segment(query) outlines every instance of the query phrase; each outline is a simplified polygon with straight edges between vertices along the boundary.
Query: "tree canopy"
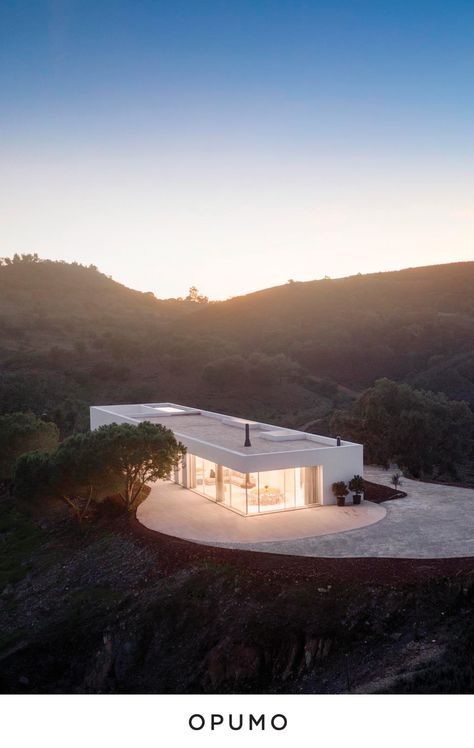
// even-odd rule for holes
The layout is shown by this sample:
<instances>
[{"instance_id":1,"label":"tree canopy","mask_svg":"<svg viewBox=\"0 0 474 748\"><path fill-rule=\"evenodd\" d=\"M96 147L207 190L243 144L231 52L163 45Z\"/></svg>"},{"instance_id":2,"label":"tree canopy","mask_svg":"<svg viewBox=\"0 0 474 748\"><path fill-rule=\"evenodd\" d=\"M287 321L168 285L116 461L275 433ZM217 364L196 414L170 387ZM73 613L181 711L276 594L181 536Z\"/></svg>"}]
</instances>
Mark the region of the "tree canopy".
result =
<instances>
[{"instance_id":1,"label":"tree canopy","mask_svg":"<svg viewBox=\"0 0 474 748\"><path fill-rule=\"evenodd\" d=\"M457 466L466 460L472 452L474 433L474 416L467 403L448 399L445 395L416 389L407 384L399 384L387 379L380 379L360 396L350 411L336 412L331 422L332 431L343 433L345 437L364 443L366 461L387 466L393 461L416 477L433 477L444 476L457 477Z\"/></svg>"},{"instance_id":2,"label":"tree canopy","mask_svg":"<svg viewBox=\"0 0 474 748\"><path fill-rule=\"evenodd\" d=\"M103 402L153 402L161 391L169 401L185 402L255 420L274 422L293 428L310 428L327 434L333 409L350 407L351 401L380 377L407 383L419 390L445 393L450 399L467 401L474 411L474 262L462 263L335 279L291 283L220 302L198 303L202 294L194 288L187 299L161 299L126 288L91 267L42 259L32 254L0 261L0 414L31 411L41 418L44 412L57 424L62 438L89 429L89 405ZM463 480L474 482L472 463L463 470Z\"/></svg>"},{"instance_id":3,"label":"tree canopy","mask_svg":"<svg viewBox=\"0 0 474 748\"><path fill-rule=\"evenodd\" d=\"M209 301L208 297L200 293L196 286L191 286L185 300L200 304L207 304Z\"/></svg>"},{"instance_id":4,"label":"tree canopy","mask_svg":"<svg viewBox=\"0 0 474 748\"><path fill-rule=\"evenodd\" d=\"M144 496L143 489L147 483L168 477L174 466L178 464L185 451L184 445L177 441L171 431L161 425L145 422L135 426L128 424L110 424L88 433L73 435L62 442L52 455L27 454L18 460L14 476L15 494L24 499L35 499L50 496L60 498L65 501L79 522L84 518L92 502L99 503L111 496L118 497L124 508L130 512L135 510Z\"/></svg>"},{"instance_id":5,"label":"tree canopy","mask_svg":"<svg viewBox=\"0 0 474 748\"><path fill-rule=\"evenodd\" d=\"M46 422L29 413L11 413L0 417L0 481L11 480L16 460L24 453L40 450L46 452L51 452L57 447L59 438L58 428L54 423Z\"/></svg>"},{"instance_id":6,"label":"tree canopy","mask_svg":"<svg viewBox=\"0 0 474 748\"><path fill-rule=\"evenodd\" d=\"M92 433L96 449L101 454L107 473L117 477L120 484L120 496L126 509L131 512L136 509L142 490L146 483L151 482L168 477L172 469L179 464L186 450L183 444L176 439L172 431L161 425L145 421L136 426L129 424L114 424L103 426Z\"/></svg>"},{"instance_id":7,"label":"tree canopy","mask_svg":"<svg viewBox=\"0 0 474 748\"><path fill-rule=\"evenodd\" d=\"M247 357L236 355L220 358L206 365L203 370L203 379L208 386L215 389L244 391L250 388L264 388L279 385L284 380L288 380L297 376L299 372L299 365L282 353L271 356L263 353L253 352Z\"/></svg>"}]
</instances>

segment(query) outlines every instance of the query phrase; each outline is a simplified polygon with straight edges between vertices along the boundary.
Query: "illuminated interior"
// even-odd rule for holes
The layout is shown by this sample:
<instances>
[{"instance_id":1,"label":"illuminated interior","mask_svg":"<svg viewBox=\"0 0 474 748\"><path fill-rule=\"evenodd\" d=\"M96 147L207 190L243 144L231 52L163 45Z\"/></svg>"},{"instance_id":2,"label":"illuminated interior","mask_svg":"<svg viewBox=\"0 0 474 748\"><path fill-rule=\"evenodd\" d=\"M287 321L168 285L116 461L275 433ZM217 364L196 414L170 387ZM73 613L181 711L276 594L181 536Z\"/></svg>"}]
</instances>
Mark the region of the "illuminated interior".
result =
<instances>
[{"instance_id":1,"label":"illuminated interior","mask_svg":"<svg viewBox=\"0 0 474 748\"><path fill-rule=\"evenodd\" d=\"M308 507L321 503L322 487L322 466L292 468L252 473L242 473L188 453L183 464L175 472L174 477L175 481L215 502L243 515L249 515Z\"/></svg>"}]
</instances>

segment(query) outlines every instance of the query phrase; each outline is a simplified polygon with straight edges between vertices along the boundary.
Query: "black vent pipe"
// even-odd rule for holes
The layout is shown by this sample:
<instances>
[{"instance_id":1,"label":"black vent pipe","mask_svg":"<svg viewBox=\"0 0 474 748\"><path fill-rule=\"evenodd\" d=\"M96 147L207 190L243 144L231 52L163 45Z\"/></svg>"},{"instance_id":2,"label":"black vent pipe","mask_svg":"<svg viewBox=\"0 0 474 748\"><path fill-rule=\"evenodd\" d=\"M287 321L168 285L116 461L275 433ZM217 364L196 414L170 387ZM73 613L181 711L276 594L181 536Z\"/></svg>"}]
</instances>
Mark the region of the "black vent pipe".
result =
<instances>
[{"instance_id":1,"label":"black vent pipe","mask_svg":"<svg viewBox=\"0 0 474 748\"><path fill-rule=\"evenodd\" d=\"M250 434L250 426L247 422L247 424L245 424L245 441L244 446L247 447L251 447Z\"/></svg>"}]
</instances>

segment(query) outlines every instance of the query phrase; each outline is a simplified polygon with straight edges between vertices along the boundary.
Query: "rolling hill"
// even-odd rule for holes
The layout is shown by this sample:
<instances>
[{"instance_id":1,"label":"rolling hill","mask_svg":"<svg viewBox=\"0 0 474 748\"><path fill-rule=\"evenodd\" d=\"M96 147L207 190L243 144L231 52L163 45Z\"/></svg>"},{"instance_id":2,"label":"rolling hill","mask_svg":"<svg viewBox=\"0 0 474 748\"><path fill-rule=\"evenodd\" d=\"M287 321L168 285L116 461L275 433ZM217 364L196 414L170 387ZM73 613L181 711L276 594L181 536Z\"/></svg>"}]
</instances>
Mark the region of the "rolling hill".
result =
<instances>
[{"instance_id":1,"label":"rolling hill","mask_svg":"<svg viewBox=\"0 0 474 748\"><path fill-rule=\"evenodd\" d=\"M468 399L474 405L474 261L337 279L288 284L233 299L201 310L184 324L189 334L205 334L226 341L231 341L241 350L257 350L269 353L284 352L295 360L311 375L330 379L357 388L365 386L380 376L407 379L414 383L443 390L455 397Z\"/></svg>"},{"instance_id":2,"label":"rolling hill","mask_svg":"<svg viewBox=\"0 0 474 748\"><path fill-rule=\"evenodd\" d=\"M329 280L294 282L210 305L176 300L161 300L118 284L91 266L25 259L0 267L0 411L25 410L50 413L65 433L87 427L87 405L100 402L174 400L298 427L325 418L336 407L344 407L363 389L383 376L467 400L474 408L474 261Z\"/></svg>"},{"instance_id":3,"label":"rolling hill","mask_svg":"<svg viewBox=\"0 0 474 748\"><path fill-rule=\"evenodd\" d=\"M21 350L25 341L37 348L50 344L66 344L68 340L72 343L94 330L103 332L129 326L135 331L141 326L148 327L179 316L190 306L176 300L163 301L157 299L150 293L143 293L127 288L101 273L94 266L86 267L81 265L45 260L28 259L0 266L0 330L3 356L7 350Z\"/></svg>"}]
</instances>

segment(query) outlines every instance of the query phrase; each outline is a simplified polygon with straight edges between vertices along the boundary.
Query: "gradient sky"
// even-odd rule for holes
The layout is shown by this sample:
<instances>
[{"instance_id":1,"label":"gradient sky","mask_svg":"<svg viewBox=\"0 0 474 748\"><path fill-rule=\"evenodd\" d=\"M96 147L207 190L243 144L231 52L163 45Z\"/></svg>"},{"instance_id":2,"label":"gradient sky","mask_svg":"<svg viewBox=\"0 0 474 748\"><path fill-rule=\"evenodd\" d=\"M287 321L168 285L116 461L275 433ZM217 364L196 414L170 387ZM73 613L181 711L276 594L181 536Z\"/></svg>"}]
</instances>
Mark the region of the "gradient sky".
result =
<instances>
[{"instance_id":1,"label":"gradient sky","mask_svg":"<svg viewBox=\"0 0 474 748\"><path fill-rule=\"evenodd\" d=\"M193 283L212 298L223 298L285 282L461 260L474 259L474 2L470 0L333 0L329 2L289 0L173 0L93 1L86 0L2 1L0 5L0 255L37 251L41 256L96 264L121 283L165 297L183 295Z\"/></svg>"}]
</instances>

